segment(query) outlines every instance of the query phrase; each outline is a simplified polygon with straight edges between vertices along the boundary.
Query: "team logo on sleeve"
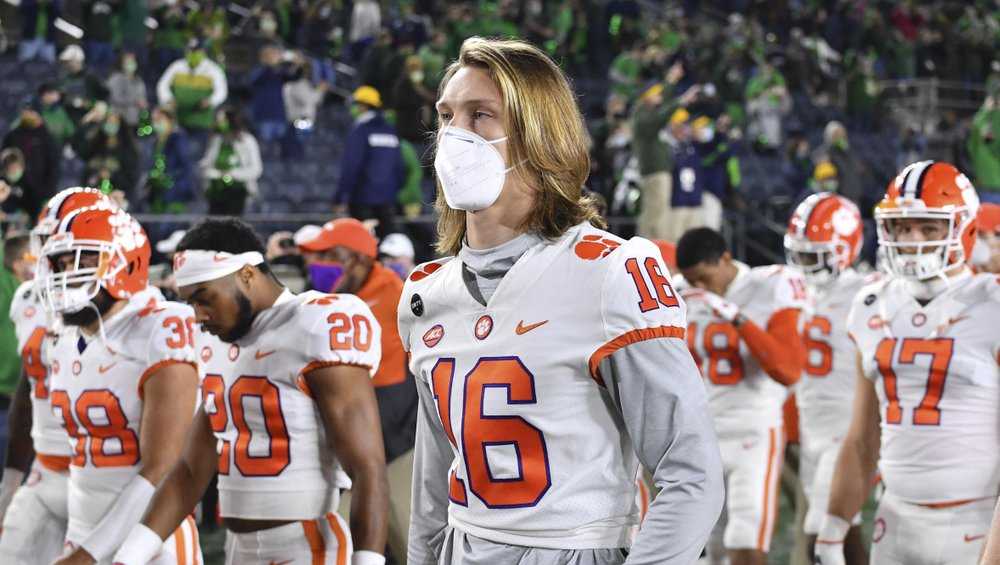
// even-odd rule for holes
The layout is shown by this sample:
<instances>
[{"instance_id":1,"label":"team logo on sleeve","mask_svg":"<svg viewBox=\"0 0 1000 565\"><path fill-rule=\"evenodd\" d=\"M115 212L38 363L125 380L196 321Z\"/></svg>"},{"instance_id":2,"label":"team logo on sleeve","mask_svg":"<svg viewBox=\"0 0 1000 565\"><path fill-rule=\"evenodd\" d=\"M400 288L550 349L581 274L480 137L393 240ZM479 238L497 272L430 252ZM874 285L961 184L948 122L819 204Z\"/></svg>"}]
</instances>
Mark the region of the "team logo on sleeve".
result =
<instances>
[{"instance_id":1,"label":"team logo on sleeve","mask_svg":"<svg viewBox=\"0 0 1000 565\"><path fill-rule=\"evenodd\" d=\"M424 343L426 347L431 348L435 347L440 342L444 335L444 330L442 325L438 324L428 330L422 337Z\"/></svg>"},{"instance_id":2,"label":"team logo on sleeve","mask_svg":"<svg viewBox=\"0 0 1000 565\"><path fill-rule=\"evenodd\" d=\"M493 328L493 319L488 315L483 315L478 320L475 326L475 334L478 339L483 340L490 334Z\"/></svg>"},{"instance_id":3,"label":"team logo on sleeve","mask_svg":"<svg viewBox=\"0 0 1000 565\"><path fill-rule=\"evenodd\" d=\"M598 235L586 235L576 245L574 250L577 256L582 259L589 260L596 260L604 258L619 247L620 243L614 240L602 237Z\"/></svg>"}]
</instances>

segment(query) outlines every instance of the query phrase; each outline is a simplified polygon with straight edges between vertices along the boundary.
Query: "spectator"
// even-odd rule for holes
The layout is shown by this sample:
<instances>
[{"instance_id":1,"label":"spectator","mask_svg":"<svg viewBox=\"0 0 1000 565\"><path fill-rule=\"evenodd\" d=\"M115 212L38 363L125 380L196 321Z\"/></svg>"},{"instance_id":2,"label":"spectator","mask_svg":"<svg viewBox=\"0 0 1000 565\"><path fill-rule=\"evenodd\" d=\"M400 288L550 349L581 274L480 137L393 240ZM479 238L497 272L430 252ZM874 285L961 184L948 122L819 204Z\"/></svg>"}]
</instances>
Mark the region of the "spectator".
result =
<instances>
[{"instance_id":1,"label":"spectator","mask_svg":"<svg viewBox=\"0 0 1000 565\"><path fill-rule=\"evenodd\" d=\"M906 128L900 138L896 154L896 170L901 170L911 163L927 158L927 140L925 136L911 126Z\"/></svg>"},{"instance_id":2,"label":"spectator","mask_svg":"<svg viewBox=\"0 0 1000 565\"><path fill-rule=\"evenodd\" d=\"M350 61L358 62L362 59L366 50L374 41L381 27L381 13L379 4L374 0L357 0L353 5L350 24L348 55Z\"/></svg>"},{"instance_id":3,"label":"spectator","mask_svg":"<svg viewBox=\"0 0 1000 565\"><path fill-rule=\"evenodd\" d=\"M18 59L22 62L39 59L49 63L55 63L55 20L61 16L61 0L21 0L19 7L22 25L21 38L18 48Z\"/></svg>"},{"instance_id":4,"label":"spectator","mask_svg":"<svg viewBox=\"0 0 1000 565\"><path fill-rule=\"evenodd\" d=\"M0 323L0 455L0 467L5 456L9 434L7 418L11 400L21 375L21 361L18 349L18 342L13 322L9 316L4 316ZM3 253L3 266L0 270L0 310L8 313L20 284L33 278L33 263L28 256L28 235L15 235L5 238Z\"/></svg>"},{"instance_id":5,"label":"spectator","mask_svg":"<svg viewBox=\"0 0 1000 565\"><path fill-rule=\"evenodd\" d=\"M322 103L330 85L325 82L314 84L309 75L309 62L301 53L297 53L289 80L283 87L283 96L288 124L292 129L286 145L286 156L294 158L302 156L307 142L313 131L316 120L317 110Z\"/></svg>"},{"instance_id":6,"label":"spectator","mask_svg":"<svg viewBox=\"0 0 1000 565\"><path fill-rule=\"evenodd\" d=\"M747 104L748 126L748 134L758 149L775 152L782 144L782 119L791 109L791 99L785 86L784 78L771 62L765 61L747 85L745 96Z\"/></svg>"},{"instance_id":7,"label":"spectator","mask_svg":"<svg viewBox=\"0 0 1000 565\"><path fill-rule=\"evenodd\" d=\"M20 150L12 147L0 150L0 204L2 212L0 216L0 222L6 222L10 216L22 213L27 209L24 204L25 192L22 183L25 167L24 157ZM4 232L7 225L3 225L0 233ZM29 221L34 219L28 217Z\"/></svg>"},{"instance_id":8,"label":"spectator","mask_svg":"<svg viewBox=\"0 0 1000 565\"><path fill-rule=\"evenodd\" d=\"M388 235L380 242L378 250L382 264L395 272L404 281L415 267L415 250L412 241L405 234L399 233L393 233Z\"/></svg>"},{"instance_id":9,"label":"spectator","mask_svg":"<svg viewBox=\"0 0 1000 565\"><path fill-rule=\"evenodd\" d=\"M689 120L690 116L687 110L680 108L673 113L669 121L671 148L673 152L672 187L669 204L668 220L665 227L666 241L678 241L685 232L693 228L705 226L705 216L703 204L704 184L704 177L701 166L701 158L693 142Z\"/></svg>"},{"instance_id":10,"label":"spectator","mask_svg":"<svg viewBox=\"0 0 1000 565\"><path fill-rule=\"evenodd\" d=\"M87 60L91 69L104 76L114 61L114 47L112 43L114 36L118 31L116 27L117 15L112 3L104 0L85 0L81 3L82 17L82 26L84 30L84 46Z\"/></svg>"},{"instance_id":11,"label":"spectator","mask_svg":"<svg viewBox=\"0 0 1000 565\"><path fill-rule=\"evenodd\" d=\"M59 85L66 110L75 123L79 124L85 114L94 108L96 102L107 100L107 91L101 80L85 68L85 57L83 49L77 45L69 45L60 54L61 73Z\"/></svg>"},{"instance_id":12,"label":"spectator","mask_svg":"<svg viewBox=\"0 0 1000 565\"><path fill-rule=\"evenodd\" d=\"M633 148L640 174L641 206L637 229L638 235L652 239L665 239L669 212L668 207L671 200L671 173L673 169L672 154L659 133L679 104L685 104L693 99L698 90L690 89L678 100L667 103L664 84L657 84L646 89L640 97L632 116ZM675 64L667 74L667 84L673 86L683 77L683 67Z\"/></svg>"},{"instance_id":13,"label":"spectator","mask_svg":"<svg viewBox=\"0 0 1000 565\"><path fill-rule=\"evenodd\" d=\"M824 192L838 192L840 187L839 177L839 173L835 165L827 161L821 161L815 167L811 177L806 187L799 192L795 200L797 204L811 195Z\"/></svg>"},{"instance_id":14,"label":"spectator","mask_svg":"<svg viewBox=\"0 0 1000 565\"><path fill-rule=\"evenodd\" d=\"M695 147L700 159L702 182L704 189L702 196L704 225L716 230L721 228L723 213L723 203L729 203L728 195L738 190L741 180L739 159L724 132L717 132L712 120L706 116L702 116L692 121L692 131Z\"/></svg>"},{"instance_id":15,"label":"spectator","mask_svg":"<svg viewBox=\"0 0 1000 565\"><path fill-rule=\"evenodd\" d=\"M171 63L182 58L190 36L187 25L187 21L183 9L183 4L175 0L171 0L162 5L154 14L158 26L156 32L153 36L153 49L156 74L161 76Z\"/></svg>"},{"instance_id":16,"label":"spectator","mask_svg":"<svg viewBox=\"0 0 1000 565\"><path fill-rule=\"evenodd\" d=\"M139 178L139 153L134 131L125 126L123 119L117 112L109 111L102 120L89 125L83 130L83 139L79 155L85 165L82 184L100 189L107 194L120 190L128 200L137 201L135 191Z\"/></svg>"},{"instance_id":17,"label":"spectator","mask_svg":"<svg viewBox=\"0 0 1000 565\"><path fill-rule=\"evenodd\" d=\"M186 132L177 126L175 117L170 110L158 107L152 111L151 119L154 137L152 164L147 177L147 192L150 211L157 213L183 213L187 211L187 203L193 200L195 195L195 173L188 146L189 141Z\"/></svg>"},{"instance_id":18,"label":"spectator","mask_svg":"<svg viewBox=\"0 0 1000 565\"><path fill-rule=\"evenodd\" d=\"M255 128L261 143L268 144L282 141L286 133L287 126L283 88L289 77L285 70L281 68L282 50L275 44L267 44L259 51L260 63L250 73L247 79L247 84L251 93L251 109Z\"/></svg>"},{"instance_id":19,"label":"spectator","mask_svg":"<svg viewBox=\"0 0 1000 565\"><path fill-rule=\"evenodd\" d=\"M254 199L258 193L257 182L262 173L262 163L258 143L247 127L239 111L233 108L225 108L218 111L216 117L216 133L212 135L205 155L198 165L207 184L205 194L209 207L209 214L242 216L248 196Z\"/></svg>"},{"instance_id":20,"label":"spectator","mask_svg":"<svg viewBox=\"0 0 1000 565\"><path fill-rule=\"evenodd\" d=\"M405 555L410 512L410 492L413 469L413 450L416 426L417 396L413 378L406 367L406 357L397 328L397 312L404 283L395 272L377 262L377 241L361 222L349 217L327 222L315 238L301 246L315 288L320 291L354 294L369 304L376 320L383 330L381 336L382 360L372 382L378 402L391 490L394 494L390 502L388 545L394 555ZM345 496L341 500L340 510L347 518L351 500Z\"/></svg>"},{"instance_id":21,"label":"spectator","mask_svg":"<svg viewBox=\"0 0 1000 565\"><path fill-rule=\"evenodd\" d=\"M134 53L128 52L123 52L120 58L119 69L111 75L108 81L109 101L112 108L121 115L125 124L129 127L134 129L140 122L140 118L148 107L146 87L142 78L137 75L138 69L138 61Z\"/></svg>"},{"instance_id":22,"label":"spectator","mask_svg":"<svg viewBox=\"0 0 1000 565\"><path fill-rule=\"evenodd\" d=\"M149 12L146 0L123 0L118 16L122 49L135 55L141 69L146 69L146 64L148 60L147 43L147 27L146 22Z\"/></svg>"},{"instance_id":23,"label":"spectator","mask_svg":"<svg viewBox=\"0 0 1000 565\"><path fill-rule=\"evenodd\" d=\"M16 182L22 190L20 204L23 210L32 218L36 218L44 203L55 194L60 173L60 165L61 153L58 145L45 127L37 103L31 102L24 105L20 113L20 118L17 124L3 139L2 148L18 148L23 158L22 174Z\"/></svg>"},{"instance_id":24,"label":"spectator","mask_svg":"<svg viewBox=\"0 0 1000 565\"><path fill-rule=\"evenodd\" d=\"M436 100L436 93L424 87L425 76L423 68L423 63L419 56L411 55L405 61L404 73L400 76L395 85L395 93L396 127L400 137L410 142L416 147L423 147L426 142L429 126L432 122L432 107Z\"/></svg>"},{"instance_id":25,"label":"spectator","mask_svg":"<svg viewBox=\"0 0 1000 565\"><path fill-rule=\"evenodd\" d=\"M824 129L824 144L818 149L814 158L815 162L829 161L834 167L837 172L838 184L838 192L858 205L864 217L871 217L873 207L882 194L883 188L881 183L872 182L867 166L857 157L851 149L846 128L840 122L830 121Z\"/></svg>"},{"instance_id":26,"label":"spectator","mask_svg":"<svg viewBox=\"0 0 1000 565\"><path fill-rule=\"evenodd\" d=\"M345 141L344 152L341 159L341 173L339 185L333 197L334 205L342 212L345 204L351 216L360 220L378 219L377 233L381 236L393 232L394 218L398 194L403 185L405 172L399 141L395 128L387 122L382 112L381 96L377 90L369 86L361 86L353 94L351 111L356 120Z\"/></svg>"},{"instance_id":27,"label":"spectator","mask_svg":"<svg viewBox=\"0 0 1000 565\"><path fill-rule=\"evenodd\" d=\"M228 96L228 86L225 74L219 65L207 58L205 47L202 43L195 42L190 45L185 57L174 62L168 67L157 83L157 94L160 105L171 107L175 110L179 124L190 132L205 132L211 129L215 122L215 109L224 103Z\"/></svg>"},{"instance_id":28,"label":"spectator","mask_svg":"<svg viewBox=\"0 0 1000 565\"><path fill-rule=\"evenodd\" d=\"M64 146L73 136L75 132L75 126L71 118L62 105L62 94L53 84L43 83L38 90L38 96L40 104L40 113L49 132L60 148Z\"/></svg>"},{"instance_id":29,"label":"spectator","mask_svg":"<svg viewBox=\"0 0 1000 565\"><path fill-rule=\"evenodd\" d=\"M988 96L979 111L975 114L966 144L972 168L971 172L977 188L981 193L986 192L990 193L989 198L994 198L1000 195L1000 108L995 97Z\"/></svg>"},{"instance_id":30,"label":"spectator","mask_svg":"<svg viewBox=\"0 0 1000 565\"><path fill-rule=\"evenodd\" d=\"M445 31L441 30L437 30L432 33L430 42L425 44L420 47L417 53L422 60L425 77L425 85L431 92L436 92L443 75L446 62L448 57L447 48L448 37Z\"/></svg>"},{"instance_id":31,"label":"spectator","mask_svg":"<svg viewBox=\"0 0 1000 565\"><path fill-rule=\"evenodd\" d=\"M412 219L417 217L421 214L424 198L422 186L423 176L423 169L418 152L412 143L400 137L400 150L404 165L405 179L403 186L398 194L397 201L402 208L405 218ZM391 110L386 112L386 120L391 125L396 126L395 113Z\"/></svg>"}]
</instances>

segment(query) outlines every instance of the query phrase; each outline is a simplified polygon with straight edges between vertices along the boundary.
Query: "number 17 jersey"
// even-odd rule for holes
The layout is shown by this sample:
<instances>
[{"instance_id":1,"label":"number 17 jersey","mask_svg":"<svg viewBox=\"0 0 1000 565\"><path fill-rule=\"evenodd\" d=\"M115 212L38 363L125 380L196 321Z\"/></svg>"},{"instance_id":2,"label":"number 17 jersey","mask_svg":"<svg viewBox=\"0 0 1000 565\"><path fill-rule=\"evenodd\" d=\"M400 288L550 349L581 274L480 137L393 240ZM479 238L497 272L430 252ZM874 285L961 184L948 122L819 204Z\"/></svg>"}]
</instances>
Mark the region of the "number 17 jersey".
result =
<instances>
[{"instance_id":1,"label":"number 17 jersey","mask_svg":"<svg viewBox=\"0 0 1000 565\"><path fill-rule=\"evenodd\" d=\"M418 450L426 433L446 435L451 450L415 471L415 501L423 494L422 484L449 484L448 522L458 530L493 542L531 547L569 549L627 547L639 519L634 493L637 461L619 409L608 393L598 368L602 360L622 346L652 338L684 339L684 305L676 298L657 247L640 238L626 241L581 223L553 242L538 242L516 261L485 305L473 298L463 280L463 262L453 258L420 266L406 282L399 311L401 337L421 393L422 409L435 428L418 428ZM629 375L634 379L671 378L671 366L656 375Z\"/></svg>"}]
</instances>

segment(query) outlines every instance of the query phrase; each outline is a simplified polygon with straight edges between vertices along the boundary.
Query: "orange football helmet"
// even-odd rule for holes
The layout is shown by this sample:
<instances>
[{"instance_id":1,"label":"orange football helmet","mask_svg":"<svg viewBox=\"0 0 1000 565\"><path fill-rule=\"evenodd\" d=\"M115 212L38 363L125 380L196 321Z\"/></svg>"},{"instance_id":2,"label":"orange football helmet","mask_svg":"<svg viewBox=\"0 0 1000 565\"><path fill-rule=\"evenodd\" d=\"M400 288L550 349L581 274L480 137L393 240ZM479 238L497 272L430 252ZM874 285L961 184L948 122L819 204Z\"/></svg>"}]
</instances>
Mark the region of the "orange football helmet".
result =
<instances>
[{"instance_id":1,"label":"orange football helmet","mask_svg":"<svg viewBox=\"0 0 1000 565\"><path fill-rule=\"evenodd\" d=\"M41 256L41 251L46 239L56 228L63 217L72 211L81 208L101 205L114 208L115 204L103 193L97 189L86 187L73 187L62 190L51 198L39 213L36 225L32 228L29 237L31 255L37 258Z\"/></svg>"},{"instance_id":2,"label":"orange football helmet","mask_svg":"<svg viewBox=\"0 0 1000 565\"><path fill-rule=\"evenodd\" d=\"M977 231L981 233L993 234L1000 233L1000 204L990 203L982 203L977 214Z\"/></svg>"},{"instance_id":3,"label":"orange football helmet","mask_svg":"<svg viewBox=\"0 0 1000 565\"><path fill-rule=\"evenodd\" d=\"M103 287L114 299L126 299L147 288L151 250L148 238L140 224L124 211L101 206L93 206L72 211L63 218L43 246L42 258L39 262L42 299L50 312L74 312L86 307ZM72 253L74 257L71 267L60 270L55 265L57 257ZM96 266L86 265L82 258L86 254L97 254Z\"/></svg>"},{"instance_id":4,"label":"orange football helmet","mask_svg":"<svg viewBox=\"0 0 1000 565\"><path fill-rule=\"evenodd\" d=\"M893 275L915 281L923 281L937 277L945 277L947 273L965 264L970 259L976 239L976 217L979 206L979 198L970 180L954 166L948 163L928 160L914 163L906 167L890 182L883 200L876 206L875 215L879 247L885 252L887 270ZM909 241L897 242L893 232L893 222L911 218L942 220L948 222L947 236L940 240L916 242Z\"/></svg>"},{"instance_id":5,"label":"orange football helmet","mask_svg":"<svg viewBox=\"0 0 1000 565\"><path fill-rule=\"evenodd\" d=\"M860 213L856 205L846 198L832 193L812 194L798 205L789 221L788 229L784 237L784 243L787 263L801 269L809 285L822 286L834 281L839 274L852 265L858 257L863 241L863 227Z\"/></svg>"}]
</instances>

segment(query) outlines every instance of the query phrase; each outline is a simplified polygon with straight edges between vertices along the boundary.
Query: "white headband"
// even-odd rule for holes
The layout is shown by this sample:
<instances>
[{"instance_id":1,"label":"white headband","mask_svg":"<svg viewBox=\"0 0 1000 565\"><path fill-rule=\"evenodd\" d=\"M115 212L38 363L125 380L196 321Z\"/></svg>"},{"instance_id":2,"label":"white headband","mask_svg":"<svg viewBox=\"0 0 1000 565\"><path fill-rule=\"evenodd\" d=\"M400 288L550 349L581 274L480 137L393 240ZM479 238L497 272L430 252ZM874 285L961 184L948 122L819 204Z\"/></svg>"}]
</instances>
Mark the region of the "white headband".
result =
<instances>
[{"instance_id":1,"label":"white headband","mask_svg":"<svg viewBox=\"0 0 1000 565\"><path fill-rule=\"evenodd\" d=\"M178 288L217 279L236 272L246 265L258 265L264 262L264 258L261 253L254 251L239 254L202 250L186 250L175 254L173 260L174 277Z\"/></svg>"}]
</instances>

